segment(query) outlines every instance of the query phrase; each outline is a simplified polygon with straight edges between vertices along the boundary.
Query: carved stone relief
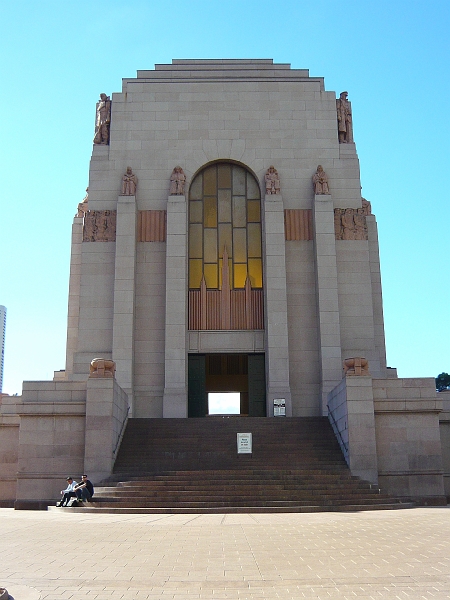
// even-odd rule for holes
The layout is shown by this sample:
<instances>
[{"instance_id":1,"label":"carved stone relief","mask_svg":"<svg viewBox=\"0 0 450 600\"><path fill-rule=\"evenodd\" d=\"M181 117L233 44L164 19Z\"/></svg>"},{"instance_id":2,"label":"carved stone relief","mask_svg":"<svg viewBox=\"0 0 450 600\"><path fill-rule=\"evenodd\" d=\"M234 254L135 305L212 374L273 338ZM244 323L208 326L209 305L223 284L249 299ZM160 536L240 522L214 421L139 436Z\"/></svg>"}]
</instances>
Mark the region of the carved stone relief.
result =
<instances>
[{"instance_id":1,"label":"carved stone relief","mask_svg":"<svg viewBox=\"0 0 450 600\"><path fill-rule=\"evenodd\" d=\"M185 195L185 190L186 176L183 170L180 166L176 166L173 171L170 177L170 184L169 195Z\"/></svg>"},{"instance_id":2,"label":"carved stone relief","mask_svg":"<svg viewBox=\"0 0 450 600\"><path fill-rule=\"evenodd\" d=\"M116 242L116 210L103 210L101 211L87 211L85 215L83 230L83 242Z\"/></svg>"},{"instance_id":3,"label":"carved stone relief","mask_svg":"<svg viewBox=\"0 0 450 600\"><path fill-rule=\"evenodd\" d=\"M348 92L345 91L340 94L340 98L336 100L337 113L338 133L339 143L353 143L353 133L352 118L351 103L347 100Z\"/></svg>"},{"instance_id":4,"label":"carved stone relief","mask_svg":"<svg viewBox=\"0 0 450 600\"><path fill-rule=\"evenodd\" d=\"M368 360L364 358L360 357L356 357L352 358L344 359L343 364L344 376L369 376L370 374L368 368Z\"/></svg>"},{"instance_id":5,"label":"carved stone relief","mask_svg":"<svg viewBox=\"0 0 450 600\"><path fill-rule=\"evenodd\" d=\"M329 195L330 193L329 189L328 178L322 166L318 165L316 173L314 174L312 178L314 190L315 195Z\"/></svg>"},{"instance_id":6,"label":"carved stone relief","mask_svg":"<svg viewBox=\"0 0 450 600\"><path fill-rule=\"evenodd\" d=\"M88 189L90 188L86 188L86 194L83 200L78 204L76 217L84 217L88 210Z\"/></svg>"},{"instance_id":7,"label":"carved stone relief","mask_svg":"<svg viewBox=\"0 0 450 600\"><path fill-rule=\"evenodd\" d=\"M366 208L361 208L357 209L351 208L341 209L343 208L334 208L334 215L335 237L339 240L367 240L368 236L366 218Z\"/></svg>"},{"instance_id":8,"label":"carved stone relief","mask_svg":"<svg viewBox=\"0 0 450 600\"><path fill-rule=\"evenodd\" d=\"M274 166L270 166L265 175L265 183L266 195L280 194L280 181L278 173Z\"/></svg>"},{"instance_id":9,"label":"carved stone relief","mask_svg":"<svg viewBox=\"0 0 450 600\"><path fill-rule=\"evenodd\" d=\"M133 174L131 167L127 167L126 173L122 176L122 195L129 196L135 196L137 187L137 178L135 174Z\"/></svg>"},{"instance_id":10,"label":"carved stone relief","mask_svg":"<svg viewBox=\"0 0 450 600\"><path fill-rule=\"evenodd\" d=\"M370 215L372 214L371 209L371 203L364 198L362 198L362 207L364 210L364 214L366 215Z\"/></svg>"},{"instance_id":11,"label":"carved stone relief","mask_svg":"<svg viewBox=\"0 0 450 600\"><path fill-rule=\"evenodd\" d=\"M108 145L109 143L110 126L111 116L111 102L110 97L103 93L102 92L96 106L96 118L95 133L93 142L97 145Z\"/></svg>"},{"instance_id":12,"label":"carved stone relief","mask_svg":"<svg viewBox=\"0 0 450 600\"><path fill-rule=\"evenodd\" d=\"M90 371L89 378L113 378L115 375L116 367L116 363L110 359L94 358L90 364Z\"/></svg>"}]
</instances>

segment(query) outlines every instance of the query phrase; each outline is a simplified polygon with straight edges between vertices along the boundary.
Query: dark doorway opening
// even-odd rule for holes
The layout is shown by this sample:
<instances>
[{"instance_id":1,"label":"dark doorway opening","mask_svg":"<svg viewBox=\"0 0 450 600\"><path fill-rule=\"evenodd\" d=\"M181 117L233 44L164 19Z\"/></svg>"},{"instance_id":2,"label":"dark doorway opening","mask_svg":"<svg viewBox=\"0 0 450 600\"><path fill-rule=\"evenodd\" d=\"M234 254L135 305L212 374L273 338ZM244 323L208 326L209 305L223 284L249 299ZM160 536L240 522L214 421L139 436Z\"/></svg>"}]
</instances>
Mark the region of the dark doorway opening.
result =
<instances>
[{"instance_id":1,"label":"dark doorway opening","mask_svg":"<svg viewBox=\"0 0 450 600\"><path fill-rule=\"evenodd\" d=\"M189 355L188 360L188 417L203 417L212 414L222 414L215 408L210 410L209 393L239 393L239 409L234 414L254 416L266 416L264 354L218 354Z\"/></svg>"}]
</instances>

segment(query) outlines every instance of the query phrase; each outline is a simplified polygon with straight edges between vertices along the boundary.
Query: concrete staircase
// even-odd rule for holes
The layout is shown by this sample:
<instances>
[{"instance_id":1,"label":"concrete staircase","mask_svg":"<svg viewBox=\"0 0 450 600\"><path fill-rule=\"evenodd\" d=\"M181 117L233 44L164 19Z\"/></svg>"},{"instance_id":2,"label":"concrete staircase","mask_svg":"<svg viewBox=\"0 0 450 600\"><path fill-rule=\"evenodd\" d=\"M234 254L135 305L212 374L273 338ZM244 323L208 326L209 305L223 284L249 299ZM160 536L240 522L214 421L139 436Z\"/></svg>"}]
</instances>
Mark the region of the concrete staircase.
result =
<instances>
[{"instance_id":1,"label":"concrete staircase","mask_svg":"<svg viewBox=\"0 0 450 600\"><path fill-rule=\"evenodd\" d=\"M129 419L112 477L96 488L94 502L79 510L114 512L163 513L297 512L367 510L411 507L381 493L378 487L351 475L327 419L323 418L278 418L224 417L215 416L199 419ZM237 454L237 432L253 434L253 454Z\"/></svg>"}]
</instances>

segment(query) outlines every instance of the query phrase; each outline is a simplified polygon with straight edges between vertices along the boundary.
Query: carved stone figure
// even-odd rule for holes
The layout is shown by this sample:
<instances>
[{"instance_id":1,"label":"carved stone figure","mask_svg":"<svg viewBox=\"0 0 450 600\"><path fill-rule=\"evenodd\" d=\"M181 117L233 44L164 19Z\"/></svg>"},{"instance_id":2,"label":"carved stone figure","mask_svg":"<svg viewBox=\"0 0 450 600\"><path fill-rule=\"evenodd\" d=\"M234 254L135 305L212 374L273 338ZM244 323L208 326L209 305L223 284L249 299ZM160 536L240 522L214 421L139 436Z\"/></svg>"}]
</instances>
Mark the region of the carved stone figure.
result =
<instances>
[{"instance_id":1,"label":"carved stone figure","mask_svg":"<svg viewBox=\"0 0 450 600\"><path fill-rule=\"evenodd\" d=\"M116 210L104 210L102 211L89 211L85 214L83 232L83 242L105 242L116 241Z\"/></svg>"},{"instance_id":2,"label":"carved stone figure","mask_svg":"<svg viewBox=\"0 0 450 600\"><path fill-rule=\"evenodd\" d=\"M344 376L369 376L368 363L367 359L360 357L355 357L353 358L349 358L344 360L343 362Z\"/></svg>"},{"instance_id":3,"label":"carved stone figure","mask_svg":"<svg viewBox=\"0 0 450 600\"><path fill-rule=\"evenodd\" d=\"M345 91L340 94L340 98L336 100L339 143L353 143L353 138L352 120L351 103L347 100L348 93Z\"/></svg>"},{"instance_id":4,"label":"carved stone figure","mask_svg":"<svg viewBox=\"0 0 450 600\"><path fill-rule=\"evenodd\" d=\"M362 208L364 209L364 213L365 215L369 215L372 214L371 211L371 203L364 198L362 198Z\"/></svg>"},{"instance_id":5,"label":"carved stone figure","mask_svg":"<svg viewBox=\"0 0 450 600\"><path fill-rule=\"evenodd\" d=\"M270 166L265 175L265 181L266 193L267 195L280 194L280 182L278 173L274 166Z\"/></svg>"},{"instance_id":6,"label":"carved stone figure","mask_svg":"<svg viewBox=\"0 0 450 600\"><path fill-rule=\"evenodd\" d=\"M170 184L169 195L185 195L185 190L186 176L183 170L180 166L176 166L173 171L170 177Z\"/></svg>"},{"instance_id":7,"label":"carved stone figure","mask_svg":"<svg viewBox=\"0 0 450 600\"><path fill-rule=\"evenodd\" d=\"M95 129L94 144L101 145L109 145L109 139L111 115L111 102L110 97L103 93L100 95L100 99L97 103L96 108L96 124Z\"/></svg>"},{"instance_id":8,"label":"carved stone figure","mask_svg":"<svg viewBox=\"0 0 450 600\"><path fill-rule=\"evenodd\" d=\"M353 209L347 207L341 217L342 228L342 240L352 240L356 239L355 236L355 228L353 216Z\"/></svg>"},{"instance_id":9,"label":"carved stone figure","mask_svg":"<svg viewBox=\"0 0 450 600\"><path fill-rule=\"evenodd\" d=\"M318 165L316 173L314 174L312 178L314 189L315 195L329 195L329 191L328 178L322 166Z\"/></svg>"},{"instance_id":10,"label":"carved stone figure","mask_svg":"<svg viewBox=\"0 0 450 600\"><path fill-rule=\"evenodd\" d=\"M112 378L115 376L116 364L113 360L107 359L98 358L94 358L90 364L90 371L89 378Z\"/></svg>"},{"instance_id":11,"label":"carved stone figure","mask_svg":"<svg viewBox=\"0 0 450 600\"><path fill-rule=\"evenodd\" d=\"M83 200L78 204L76 217L84 217L87 212L88 212L88 189L90 188L86 188L86 194Z\"/></svg>"},{"instance_id":12,"label":"carved stone figure","mask_svg":"<svg viewBox=\"0 0 450 600\"><path fill-rule=\"evenodd\" d=\"M366 219L365 217L364 208L358 208L354 214L355 236L355 240L368 240L367 229Z\"/></svg>"},{"instance_id":13,"label":"carved stone figure","mask_svg":"<svg viewBox=\"0 0 450 600\"><path fill-rule=\"evenodd\" d=\"M338 239L342 239L342 216L346 209L336 208L334 210L334 216L335 238Z\"/></svg>"},{"instance_id":14,"label":"carved stone figure","mask_svg":"<svg viewBox=\"0 0 450 600\"><path fill-rule=\"evenodd\" d=\"M133 174L131 167L127 167L126 173L122 176L122 195L129 196L135 196L137 187L137 178L135 174Z\"/></svg>"}]
</instances>

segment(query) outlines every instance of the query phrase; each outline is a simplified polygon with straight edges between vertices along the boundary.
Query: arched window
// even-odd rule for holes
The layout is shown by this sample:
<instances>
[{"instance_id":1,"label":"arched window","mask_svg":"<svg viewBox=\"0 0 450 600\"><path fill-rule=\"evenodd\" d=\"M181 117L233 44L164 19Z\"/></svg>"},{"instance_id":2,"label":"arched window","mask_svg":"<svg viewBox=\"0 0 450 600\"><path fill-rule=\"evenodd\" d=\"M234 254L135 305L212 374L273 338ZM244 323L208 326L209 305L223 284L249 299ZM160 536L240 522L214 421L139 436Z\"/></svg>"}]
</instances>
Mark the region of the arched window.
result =
<instances>
[{"instance_id":1,"label":"arched window","mask_svg":"<svg viewBox=\"0 0 450 600\"><path fill-rule=\"evenodd\" d=\"M263 299L262 295L263 281L262 254L261 199L258 181L247 169L234 163L218 162L203 168L194 178L190 186L189 199L189 329L263 329Z\"/></svg>"},{"instance_id":2,"label":"arched window","mask_svg":"<svg viewBox=\"0 0 450 600\"><path fill-rule=\"evenodd\" d=\"M241 166L230 163L216 163L207 167L197 174L190 187L189 198L189 289L199 289L204 276L207 289L222 289L223 259L224 255L228 257L229 284L231 289L244 289L248 276L253 289L262 288L261 200L258 182L252 174Z\"/></svg>"}]
</instances>

